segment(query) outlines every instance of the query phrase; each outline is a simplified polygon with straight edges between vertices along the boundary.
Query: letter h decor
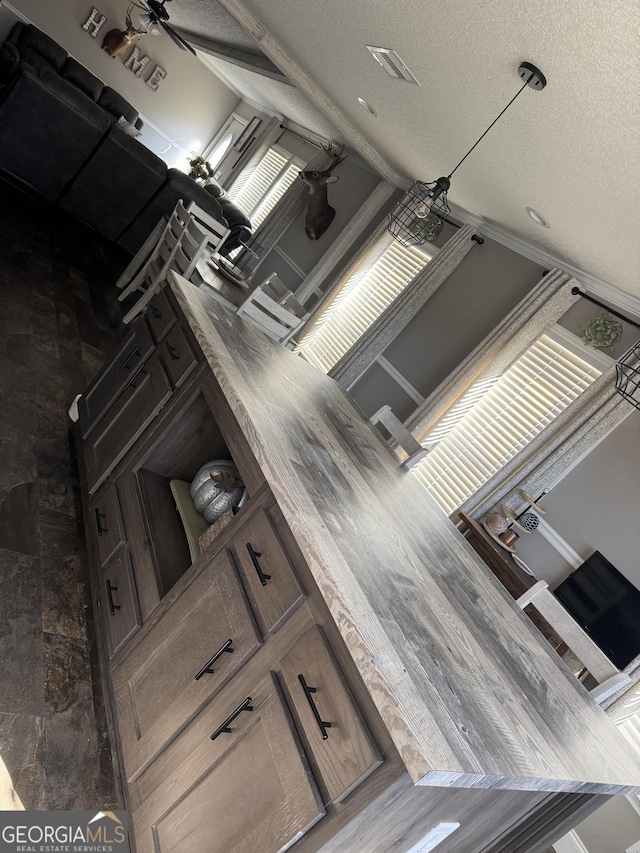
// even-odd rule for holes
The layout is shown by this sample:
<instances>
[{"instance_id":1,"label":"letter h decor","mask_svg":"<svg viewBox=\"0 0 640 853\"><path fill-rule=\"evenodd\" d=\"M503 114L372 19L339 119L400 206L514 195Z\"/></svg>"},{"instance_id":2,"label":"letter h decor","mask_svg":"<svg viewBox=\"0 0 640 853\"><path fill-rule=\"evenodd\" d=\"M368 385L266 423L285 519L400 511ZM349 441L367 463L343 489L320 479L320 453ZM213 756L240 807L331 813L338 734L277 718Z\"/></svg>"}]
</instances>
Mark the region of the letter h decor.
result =
<instances>
[{"instance_id":1,"label":"letter h decor","mask_svg":"<svg viewBox=\"0 0 640 853\"><path fill-rule=\"evenodd\" d=\"M100 30L107 21L107 17L103 14L94 6L90 15L82 26L83 29L89 33L91 37L96 38Z\"/></svg>"}]
</instances>

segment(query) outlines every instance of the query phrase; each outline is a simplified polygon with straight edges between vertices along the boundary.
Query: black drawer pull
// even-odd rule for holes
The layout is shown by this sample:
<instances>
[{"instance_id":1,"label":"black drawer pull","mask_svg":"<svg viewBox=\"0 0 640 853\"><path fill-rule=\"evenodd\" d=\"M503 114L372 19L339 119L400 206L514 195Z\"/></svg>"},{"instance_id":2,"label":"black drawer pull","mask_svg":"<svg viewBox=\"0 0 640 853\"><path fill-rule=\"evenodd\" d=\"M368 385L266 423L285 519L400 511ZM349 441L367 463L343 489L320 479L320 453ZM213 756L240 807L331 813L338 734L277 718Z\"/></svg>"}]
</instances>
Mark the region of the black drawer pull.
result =
<instances>
[{"instance_id":1,"label":"black drawer pull","mask_svg":"<svg viewBox=\"0 0 640 853\"><path fill-rule=\"evenodd\" d=\"M195 680L198 680L206 674L214 674L214 669L211 669L213 665L224 652L233 653L235 649L231 648L232 640L228 639L223 645L195 676Z\"/></svg>"},{"instance_id":2,"label":"black drawer pull","mask_svg":"<svg viewBox=\"0 0 640 853\"><path fill-rule=\"evenodd\" d=\"M271 579L271 575L265 574L262 570L259 564L258 559L262 556L261 552L258 552L253 549L250 543L246 543L246 546L259 579L263 587L267 585L267 581Z\"/></svg>"},{"instance_id":3,"label":"black drawer pull","mask_svg":"<svg viewBox=\"0 0 640 853\"><path fill-rule=\"evenodd\" d=\"M129 370L130 368L129 362L134 358L140 356L140 347L137 345L134 349L123 363L119 369L121 371L125 370Z\"/></svg>"},{"instance_id":4,"label":"black drawer pull","mask_svg":"<svg viewBox=\"0 0 640 853\"><path fill-rule=\"evenodd\" d=\"M247 697L218 728L211 736L211 740L215 740L221 733L232 733L232 731L229 727L232 722L244 711L250 712L254 710L251 703L252 701L251 697Z\"/></svg>"},{"instance_id":5,"label":"black drawer pull","mask_svg":"<svg viewBox=\"0 0 640 853\"><path fill-rule=\"evenodd\" d=\"M146 374L146 365L143 363L123 388L123 391L127 391L131 388L136 388L136 383L142 374Z\"/></svg>"},{"instance_id":6,"label":"black drawer pull","mask_svg":"<svg viewBox=\"0 0 640 853\"><path fill-rule=\"evenodd\" d=\"M176 349L167 341L166 344L171 360L179 360L179 356Z\"/></svg>"},{"instance_id":7,"label":"black drawer pull","mask_svg":"<svg viewBox=\"0 0 640 853\"><path fill-rule=\"evenodd\" d=\"M298 678L306 697L312 712L321 734L322 740L328 740L328 734L326 729L331 728L331 723L322 720L322 719L311 695L317 692L316 688L307 685L303 675L299 673Z\"/></svg>"},{"instance_id":8,"label":"black drawer pull","mask_svg":"<svg viewBox=\"0 0 640 853\"><path fill-rule=\"evenodd\" d=\"M156 306L152 304L150 308L151 313L154 319L161 319L162 315L160 311Z\"/></svg>"},{"instance_id":9,"label":"black drawer pull","mask_svg":"<svg viewBox=\"0 0 640 853\"><path fill-rule=\"evenodd\" d=\"M108 532L108 528L102 525L101 520L106 518L105 514L100 513L99 508L95 507L95 514L96 524L98 536L101 536Z\"/></svg>"},{"instance_id":10,"label":"black drawer pull","mask_svg":"<svg viewBox=\"0 0 640 853\"><path fill-rule=\"evenodd\" d=\"M106 586L109 608L110 615L115 615L115 612L121 609L121 606L114 604L112 592L119 590L117 586L112 586L109 579L107 577L106 582Z\"/></svg>"}]
</instances>

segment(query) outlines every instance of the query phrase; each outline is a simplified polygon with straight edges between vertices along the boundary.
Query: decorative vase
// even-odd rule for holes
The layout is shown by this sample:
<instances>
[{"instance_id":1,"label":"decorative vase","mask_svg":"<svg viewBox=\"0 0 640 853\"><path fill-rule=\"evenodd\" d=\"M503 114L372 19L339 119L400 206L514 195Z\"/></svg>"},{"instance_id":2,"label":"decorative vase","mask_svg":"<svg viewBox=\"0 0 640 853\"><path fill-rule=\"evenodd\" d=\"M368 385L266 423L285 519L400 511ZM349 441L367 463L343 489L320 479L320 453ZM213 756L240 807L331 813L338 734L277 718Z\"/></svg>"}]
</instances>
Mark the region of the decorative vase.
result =
<instances>
[{"instance_id":1,"label":"decorative vase","mask_svg":"<svg viewBox=\"0 0 640 853\"><path fill-rule=\"evenodd\" d=\"M206 463L197 473L191 485L191 495L196 511L203 515L206 521L212 523L226 511L238 505L243 496L245 489L233 462L219 459Z\"/></svg>"}]
</instances>

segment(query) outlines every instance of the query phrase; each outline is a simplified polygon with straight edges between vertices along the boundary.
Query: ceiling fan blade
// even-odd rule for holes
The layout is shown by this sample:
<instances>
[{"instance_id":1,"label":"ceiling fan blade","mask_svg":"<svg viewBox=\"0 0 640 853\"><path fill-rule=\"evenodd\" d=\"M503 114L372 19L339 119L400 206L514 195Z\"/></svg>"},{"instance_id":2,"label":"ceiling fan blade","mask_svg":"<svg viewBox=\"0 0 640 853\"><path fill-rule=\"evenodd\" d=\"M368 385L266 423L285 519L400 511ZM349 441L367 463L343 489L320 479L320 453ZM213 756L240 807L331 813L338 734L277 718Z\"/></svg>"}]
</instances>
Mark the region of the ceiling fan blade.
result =
<instances>
[{"instance_id":1,"label":"ceiling fan blade","mask_svg":"<svg viewBox=\"0 0 640 853\"><path fill-rule=\"evenodd\" d=\"M197 55L195 50L180 36L163 20L159 20L158 22L179 48L190 51L194 56Z\"/></svg>"}]
</instances>

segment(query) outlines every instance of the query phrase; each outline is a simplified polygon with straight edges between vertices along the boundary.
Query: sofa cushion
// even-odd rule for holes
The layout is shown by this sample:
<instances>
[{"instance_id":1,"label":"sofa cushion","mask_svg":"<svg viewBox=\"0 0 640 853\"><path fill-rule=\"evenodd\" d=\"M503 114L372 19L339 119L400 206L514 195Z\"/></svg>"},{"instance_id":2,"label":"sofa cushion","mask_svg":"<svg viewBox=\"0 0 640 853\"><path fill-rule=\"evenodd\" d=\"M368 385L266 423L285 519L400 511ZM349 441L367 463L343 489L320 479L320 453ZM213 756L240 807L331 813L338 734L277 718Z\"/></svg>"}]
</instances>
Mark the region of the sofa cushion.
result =
<instances>
[{"instance_id":1,"label":"sofa cushion","mask_svg":"<svg viewBox=\"0 0 640 853\"><path fill-rule=\"evenodd\" d=\"M163 185L122 235L118 239L117 243L130 253L135 254L161 218L170 215L174 209L177 201L181 199L187 206L192 200L207 213L226 226L227 223L222 214L220 205L217 200L202 187L178 169L170 169L167 173L166 179Z\"/></svg>"},{"instance_id":2,"label":"sofa cushion","mask_svg":"<svg viewBox=\"0 0 640 853\"><path fill-rule=\"evenodd\" d=\"M139 213L143 207L163 184L167 171L165 163L152 152L113 123L106 137L60 200L60 206L92 226L107 239L114 241Z\"/></svg>"},{"instance_id":3,"label":"sofa cushion","mask_svg":"<svg viewBox=\"0 0 640 853\"><path fill-rule=\"evenodd\" d=\"M98 99L98 104L110 113L116 120L122 116L126 118L129 123L134 124L138 117L138 113L118 92L105 85Z\"/></svg>"},{"instance_id":4,"label":"sofa cushion","mask_svg":"<svg viewBox=\"0 0 640 853\"><path fill-rule=\"evenodd\" d=\"M55 73L46 70L37 76L35 72L22 65L22 71L3 91L0 106L0 167L32 187L49 200L55 199L71 179L81 168L98 145L109 127L109 119L105 112L75 87Z\"/></svg>"},{"instance_id":5,"label":"sofa cushion","mask_svg":"<svg viewBox=\"0 0 640 853\"><path fill-rule=\"evenodd\" d=\"M26 46L19 46L20 62L30 66L39 72L46 71L56 74L58 73L57 69L45 58L39 53Z\"/></svg>"},{"instance_id":6,"label":"sofa cushion","mask_svg":"<svg viewBox=\"0 0 640 853\"><path fill-rule=\"evenodd\" d=\"M217 199L221 206L223 215L230 227L241 225L251 229L252 225L251 221L247 216L230 198L221 197Z\"/></svg>"},{"instance_id":7,"label":"sofa cushion","mask_svg":"<svg viewBox=\"0 0 640 853\"><path fill-rule=\"evenodd\" d=\"M213 181L210 181L204 185L204 189L209 193L215 198L220 198L226 196L226 192L223 188Z\"/></svg>"},{"instance_id":8,"label":"sofa cushion","mask_svg":"<svg viewBox=\"0 0 640 853\"><path fill-rule=\"evenodd\" d=\"M37 55L56 71L60 72L66 62L67 54L56 42L43 32L31 24L18 26L19 22L14 26L9 40L17 45L21 53L21 60L27 62L40 71L40 66L33 61L33 53Z\"/></svg>"},{"instance_id":9,"label":"sofa cushion","mask_svg":"<svg viewBox=\"0 0 640 853\"><path fill-rule=\"evenodd\" d=\"M72 57L68 57L60 75L78 88L94 101L98 102L104 86L102 82Z\"/></svg>"}]
</instances>

